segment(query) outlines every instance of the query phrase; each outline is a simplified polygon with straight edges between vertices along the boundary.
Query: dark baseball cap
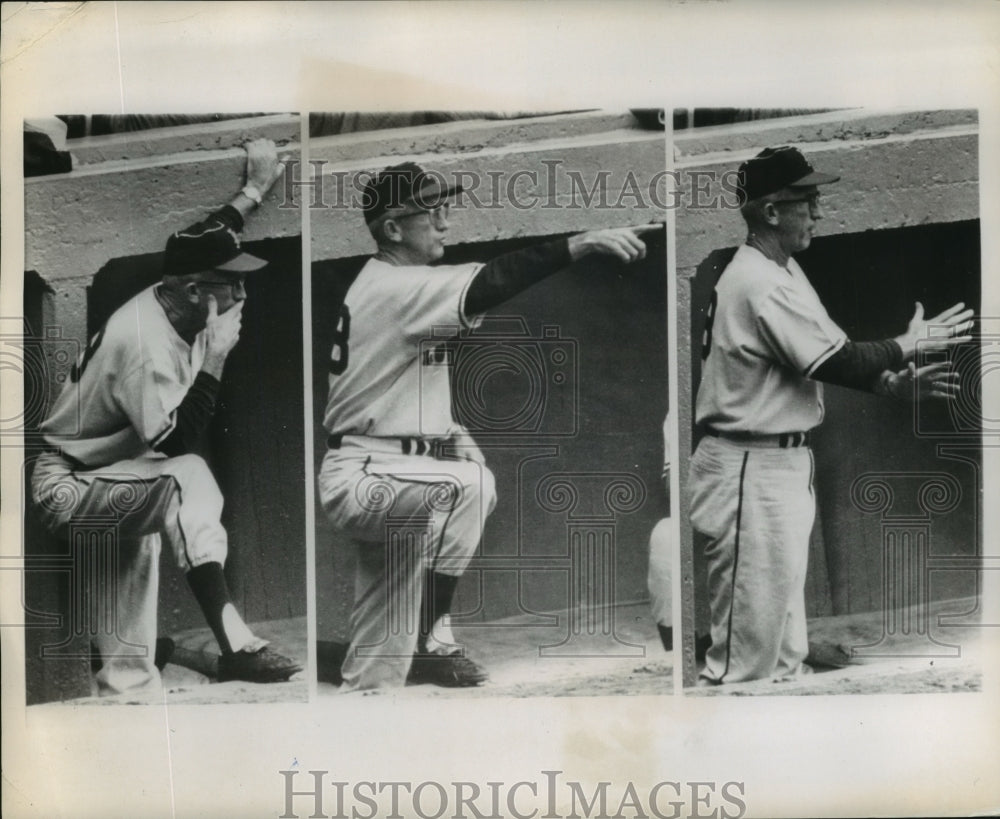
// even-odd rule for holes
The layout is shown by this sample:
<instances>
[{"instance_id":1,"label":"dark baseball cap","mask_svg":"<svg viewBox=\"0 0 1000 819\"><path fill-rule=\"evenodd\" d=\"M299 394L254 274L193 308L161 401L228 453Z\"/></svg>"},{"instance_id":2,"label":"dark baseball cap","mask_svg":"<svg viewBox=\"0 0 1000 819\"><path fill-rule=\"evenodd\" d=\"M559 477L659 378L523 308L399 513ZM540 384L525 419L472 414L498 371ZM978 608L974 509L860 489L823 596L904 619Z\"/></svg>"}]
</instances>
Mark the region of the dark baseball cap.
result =
<instances>
[{"instance_id":1,"label":"dark baseball cap","mask_svg":"<svg viewBox=\"0 0 1000 819\"><path fill-rule=\"evenodd\" d=\"M457 185L448 186L440 175L428 173L414 162L407 162L386 168L366 183L363 188L363 207L366 224L370 224L382 216L391 208L399 208L411 203L421 209L432 209L444 203L448 198L461 192L463 188Z\"/></svg>"},{"instance_id":2,"label":"dark baseball cap","mask_svg":"<svg viewBox=\"0 0 1000 819\"><path fill-rule=\"evenodd\" d=\"M244 274L265 267L268 262L241 250L239 237L233 229L216 219L210 219L170 235L166 244L163 274L178 276L211 270L234 275Z\"/></svg>"},{"instance_id":3,"label":"dark baseball cap","mask_svg":"<svg viewBox=\"0 0 1000 819\"><path fill-rule=\"evenodd\" d=\"M790 146L772 147L766 148L754 157L742 163L738 171L739 177L737 191L742 202L750 201L786 188L804 187L826 184L838 181L841 177L825 173L817 172L798 149Z\"/></svg>"}]
</instances>

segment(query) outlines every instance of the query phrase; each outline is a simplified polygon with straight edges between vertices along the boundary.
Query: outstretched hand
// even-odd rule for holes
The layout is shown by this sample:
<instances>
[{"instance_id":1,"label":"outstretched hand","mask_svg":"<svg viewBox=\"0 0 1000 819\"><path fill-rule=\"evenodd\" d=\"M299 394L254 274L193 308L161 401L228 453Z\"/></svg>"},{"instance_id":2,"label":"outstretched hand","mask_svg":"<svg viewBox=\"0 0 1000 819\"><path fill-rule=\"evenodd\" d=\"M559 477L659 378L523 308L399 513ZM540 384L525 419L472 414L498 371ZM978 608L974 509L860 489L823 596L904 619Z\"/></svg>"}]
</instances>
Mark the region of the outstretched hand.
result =
<instances>
[{"instance_id":1,"label":"outstretched hand","mask_svg":"<svg viewBox=\"0 0 1000 819\"><path fill-rule=\"evenodd\" d=\"M960 386L958 373L953 369L950 362L937 362L917 368L913 361L909 361L908 367L891 376L889 390L892 395L903 400L914 401L927 398L954 400L958 397Z\"/></svg>"},{"instance_id":2,"label":"outstretched hand","mask_svg":"<svg viewBox=\"0 0 1000 819\"><path fill-rule=\"evenodd\" d=\"M269 139L256 139L246 143L245 148L247 155L247 168L246 172L247 184L255 186L262 195L266 194L284 172L284 164L278 158L275 143Z\"/></svg>"},{"instance_id":3,"label":"outstretched hand","mask_svg":"<svg viewBox=\"0 0 1000 819\"><path fill-rule=\"evenodd\" d=\"M960 302L930 319L924 319L924 309L921 303L917 301L914 314L904 334L896 338L902 350L905 361L914 357L918 341L922 350L933 352L941 352L951 347L971 340L970 331L973 324L973 309L964 309L964 303Z\"/></svg>"},{"instance_id":4,"label":"outstretched hand","mask_svg":"<svg viewBox=\"0 0 1000 819\"><path fill-rule=\"evenodd\" d=\"M590 254L608 255L613 256L626 263L637 261L646 257L646 245L639 236L656 231L664 231L664 223L652 223L644 225L588 231L569 238L570 257L574 260Z\"/></svg>"}]
</instances>

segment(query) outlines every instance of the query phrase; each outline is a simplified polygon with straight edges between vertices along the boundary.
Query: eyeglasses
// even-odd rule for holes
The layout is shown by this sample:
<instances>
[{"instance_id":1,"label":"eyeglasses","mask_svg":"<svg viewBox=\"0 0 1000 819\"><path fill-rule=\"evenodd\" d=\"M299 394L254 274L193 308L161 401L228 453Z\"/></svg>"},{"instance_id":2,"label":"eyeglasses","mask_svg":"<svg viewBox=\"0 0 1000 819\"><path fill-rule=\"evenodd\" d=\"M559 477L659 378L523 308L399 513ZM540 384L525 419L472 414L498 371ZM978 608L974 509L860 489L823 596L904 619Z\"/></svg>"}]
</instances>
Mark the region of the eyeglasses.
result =
<instances>
[{"instance_id":1,"label":"eyeglasses","mask_svg":"<svg viewBox=\"0 0 1000 819\"><path fill-rule=\"evenodd\" d=\"M405 219L426 214L429 216L432 222L439 223L448 219L450 212L450 203L443 203L432 208L427 208L398 215L394 215L390 214L390 218L398 220Z\"/></svg>"},{"instance_id":2,"label":"eyeglasses","mask_svg":"<svg viewBox=\"0 0 1000 819\"><path fill-rule=\"evenodd\" d=\"M241 277L235 280L226 281L218 280L200 280L195 283L198 285L204 285L229 288L231 291L245 290L245 277Z\"/></svg>"},{"instance_id":3,"label":"eyeglasses","mask_svg":"<svg viewBox=\"0 0 1000 819\"><path fill-rule=\"evenodd\" d=\"M820 194L816 193L808 196L788 199L775 200L774 204L788 204L806 202L809 204L810 209L815 209L821 205L821 199Z\"/></svg>"}]
</instances>

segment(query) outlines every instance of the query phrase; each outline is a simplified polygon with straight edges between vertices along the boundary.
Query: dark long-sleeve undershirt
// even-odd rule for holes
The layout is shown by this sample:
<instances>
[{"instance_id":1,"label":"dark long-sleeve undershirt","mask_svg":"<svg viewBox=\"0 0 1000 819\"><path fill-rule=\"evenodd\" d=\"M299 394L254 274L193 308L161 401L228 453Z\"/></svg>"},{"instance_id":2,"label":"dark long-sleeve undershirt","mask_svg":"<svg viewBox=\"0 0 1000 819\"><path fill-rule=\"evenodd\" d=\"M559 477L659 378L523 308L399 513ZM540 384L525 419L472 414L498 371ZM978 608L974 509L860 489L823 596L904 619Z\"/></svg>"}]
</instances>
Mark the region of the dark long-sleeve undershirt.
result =
<instances>
[{"instance_id":1,"label":"dark long-sleeve undershirt","mask_svg":"<svg viewBox=\"0 0 1000 819\"><path fill-rule=\"evenodd\" d=\"M504 254L486 263L474 277L466 296L464 309L467 317L475 316L508 300L532 285L553 274L571 263L568 242L565 238Z\"/></svg>"},{"instance_id":2,"label":"dark long-sleeve undershirt","mask_svg":"<svg viewBox=\"0 0 1000 819\"><path fill-rule=\"evenodd\" d=\"M199 371L194 381L175 412L175 427L154 449L170 457L176 457L190 452L196 448L198 442L208 425L213 415L220 384L219 380L205 371Z\"/></svg>"},{"instance_id":3,"label":"dark long-sleeve undershirt","mask_svg":"<svg viewBox=\"0 0 1000 819\"><path fill-rule=\"evenodd\" d=\"M231 229L237 234L241 233L244 227L244 219L241 213L232 204L227 204L210 215L204 220L187 230L192 231L196 228L205 227L209 227L211 222L219 222L225 225Z\"/></svg>"},{"instance_id":4,"label":"dark long-sleeve undershirt","mask_svg":"<svg viewBox=\"0 0 1000 819\"><path fill-rule=\"evenodd\" d=\"M846 342L843 347L817 368L812 375L813 379L836 385L870 392L874 391L880 376L885 370L898 371L903 365L903 354L899 344L894 339L880 341L860 342Z\"/></svg>"}]
</instances>

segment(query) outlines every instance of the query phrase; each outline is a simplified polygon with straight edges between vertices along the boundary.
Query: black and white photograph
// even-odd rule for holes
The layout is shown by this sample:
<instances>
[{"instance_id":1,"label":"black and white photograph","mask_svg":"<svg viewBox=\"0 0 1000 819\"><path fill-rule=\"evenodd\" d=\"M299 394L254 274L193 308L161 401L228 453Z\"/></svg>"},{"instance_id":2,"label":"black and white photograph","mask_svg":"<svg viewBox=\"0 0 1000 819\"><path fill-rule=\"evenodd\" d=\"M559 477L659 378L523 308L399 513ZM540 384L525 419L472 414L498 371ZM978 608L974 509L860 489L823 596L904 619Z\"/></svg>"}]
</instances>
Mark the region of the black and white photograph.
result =
<instances>
[{"instance_id":1,"label":"black and white photograph","mask_svg":"<svg viewBox=\"0 0 1000 819\"><path fill-rule=\"evenodd\" d=\"M564 112L313 113L310 124L314 408L315 412L318 693L406 693L422 695L539 696L673 694L670 549L649 547L660 539L670 509L663 477L667 379L665 127L662 110Z\"/></svg>"},{"instance_id":2,"label":"black and white photograph","mask_svg":"<svg viewBox=\"0 0 1000 819\"><path fill-rule=\"evenodd\" d=\"M25 232L24 317L24 613L27 704L305 701L306 642L301 273L301 232L298 207L284 199L284 166L298 154L298 115L92 115L29 118L24 123Z\"/></svg>"},{"instance_id":3,"label":"black and white photograph","mask_svg":"<svg viewBox=\"0 0 1000 819\"><path fill-rule=\"evenodd\" d=\"M1000 815L1000 556L997 509L1000 303L1000 7L992 0L794 2L783 0L556 0L21 2L0 3L0 672L4 817L251 817L355 819L706 819Z\"/></svg>"},{"instance_id":4,"label":"black and white photograph","mask_svg":"<svg viewBox=\"0 0 1000 819\"><path fill-rule=\"evenodd\" d=\"M683 517L689 638L683 681L703 695L859 694L982 691L981 637L993 623L982 615L983 442L981 356L991 356L993 318L982 314L978 168L978 116L975 110L908 111L695 109L675 112L674 149L679 173L706 181L677 216L679 328L686 348L678 358L688 390L681 411Z\"/></svg>"}]
</instances>

